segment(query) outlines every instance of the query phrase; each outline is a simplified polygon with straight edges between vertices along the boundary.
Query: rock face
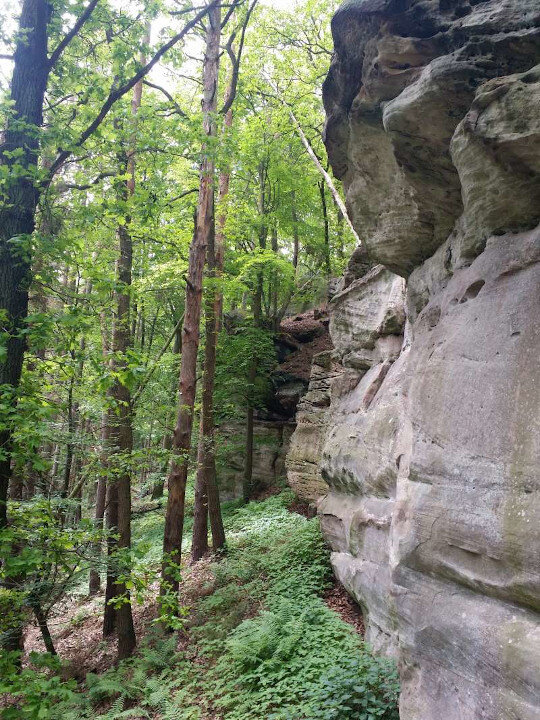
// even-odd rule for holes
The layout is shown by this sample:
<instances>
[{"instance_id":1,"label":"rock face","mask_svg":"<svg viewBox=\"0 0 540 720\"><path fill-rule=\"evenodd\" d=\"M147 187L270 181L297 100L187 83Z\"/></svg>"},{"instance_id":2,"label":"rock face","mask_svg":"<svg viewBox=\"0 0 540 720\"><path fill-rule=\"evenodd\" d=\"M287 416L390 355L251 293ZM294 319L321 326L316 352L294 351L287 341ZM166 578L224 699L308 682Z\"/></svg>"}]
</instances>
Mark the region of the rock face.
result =
<instances>
[{"instance_id":1,"label":"rock face","mask_svg":"<svg viewBox=\"0 0 540 720\"><path fill-rule=\"evenodd\" d=\"M285 458L289 448L290 439L296 423L285 420L266 420L258 418L254 422L253 453L253 478L257 492L276 486L285 476ZM220 451L217 466L221 500L229 500L242 497L245 457L245 424L229 422L220 429Z\"/></svg>"},{"instance_id":2,"label":"rock face","mask_svg":"<svg viewBox=\"0 0 540 720\"><path fill-rule=\"evenodd\" d=\"M316 380L317 370L311 370L313 357L320 354L321 359L332 348L328 328L329 323L327 309L323 306L287 317L282 321L274 339L278 364L271 377L272 389L262 407L257 408L254 421L253 462L253 480L256 492L262 492L271 487L276 487L286 476L285 461L296 422L295 414L299 403L308 389L311 372L313 387L300 416L314 427L316 411L310 413L308 409L312 402L315 408L319 403L319 415L324 416L323 406L329 406L329 391L327 382L325 403L321 405L317 395L323 391L325 361L320 360L313 366L321 368L320 377ZM245 423L230 421L220 428L220 437L218 445L217 471L221 497L226 500L241 497L245 462ZM325 490L315 458L311 457L312 467L320 487ZM306 500L313 500L323 493L318 493ZM297 438L306 435L304 427ZM298 489L306 483L299 479ZM298 452L298 442L294 447L294 452ZM318 444L322 446L323 434Z\"/></svg>"},{"instance_id":3,"label":"rock face","mask_svg":"<svg viewBox=\"0 0 540 720\"><path fill-rule=\"evenodd\" d=\"M401 720L537 720L540 716L540 302L540 44L538 0L348 0L332 21L336 53L324 90L327 120L326 142L334 173L343 180L348 207L375 267L343 289L333 300L330 333L345 372L332 382L330 415L321 468L330 491L320 505L323 529L332 546L335 573L364 608L368 639L377 649L397 656L402 681Z\"/></svg>"},{"instance_id":4,"label":"rock face","mask_svg":"<svg viewBox=\"0 0 540 720\"><path fill-rule=\"evenodd\" d=\"M290 440L290 446L286 457L287 481L299 498L308 503L313 503L328 492L328 486L322 476L320 467L323 447L326 438L330 417L328 410L330 403L330 382L341 374L342 368L332 357L332 352L328 350L314 356L312 362L311 375L307 393L303 396L298 405L296 415L296 428Z\"/></svg>"}]
</instances>

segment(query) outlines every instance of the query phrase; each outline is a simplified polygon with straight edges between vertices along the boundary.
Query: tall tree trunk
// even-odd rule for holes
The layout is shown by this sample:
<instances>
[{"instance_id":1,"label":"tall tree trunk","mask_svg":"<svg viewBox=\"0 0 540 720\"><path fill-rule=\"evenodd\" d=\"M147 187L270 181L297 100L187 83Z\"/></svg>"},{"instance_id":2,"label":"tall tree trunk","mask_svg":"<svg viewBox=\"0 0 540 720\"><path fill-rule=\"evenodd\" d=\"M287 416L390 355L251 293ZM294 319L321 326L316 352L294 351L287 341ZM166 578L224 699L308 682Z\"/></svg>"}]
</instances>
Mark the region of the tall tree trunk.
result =
<instances>
[{"instance_id":1,"label":"tall tree trunk","mask_svg":"<svg viewBox=\"0 0 540 720\"><path fill-rule=\"evenodd\" d=\"M107 438L110 471L108 482L106 519L107 520L109 561L107 576L103 630L104 635L110 634L115 626L118 634L118 655L120 659L127 657L132 653L136 643L131 608L130 595L124 583L118 580L117 551L129 550L131 543L131 488L130 463L133 446L131 393L115 376L109 395L110 406L107 415ZM117 230L119 253L117 264L117 280L115 293L116 315L113 328L112 349L112 370L117 374L126 369L126 353L131 343L129 315L132 257L132 242L126 225L120 225ZM116 608L111 604L111 600L121 595L125 600ZM128 197L127 186L124 182L124 199ZM129 567L121 567L122 575L129 571ZM116 532L117 538L111 536Z\"/></svg>"},{"instance_id":2,"label":"tall tree trunk","mask_svg":"<svg viewBox=\"0 0 540 720\"><path fill-rule=\"evenodd\" d=\"M69 486L74 454L74 449L73 445L75 430L75 416L73 398L73 394L75 382L75 377L73 374L69 381L67 399L67 434L66 455L64 465L61 493L61 498L67 498L69 490Z\"/></svg>"},{"instance_id":3,"label":"tall tree trunk","mask_svg":"<svg viewBox=\"0 0 540 720\"><path fill-rule=\"evenodd\" d=\"M101 437L101 445L100 472L98 478L95 507L94 522L95 527L98 532L102 530L105 511L107 479L106 468L107 461L106 442L106 426L107 416L105 412L102 414ZM101 582L99 568L99 563L97 568L90 569L89 586L89 595L98 593L101 586ZM100 545L94 549L97 555L100 549Z\"/></svg>"},{"instance_id":4,"label":"tall tree trunk","mask_svg":"<svg viewBox=\"0 0 540 720\"><path fill-rule=\"evenodd\" d=\"M217 343L221 322L223 295L218 288L208 298L205 306L206 330L201 419L201 454L199 459L197 472L192 549L192 560L196 560L203 556L208 548L206 515L209 519L212 535L212 545L215 552L225 546L225 533L221 511L215 459L215 429L213 396L214 392L217 349ZM226 202L229 190L230 178L230 170L227 166L219 175L217 231L215 221L213 234L209 244L207 256L209 277L219 279L223 275L224 259L226 214ZM228 133L232 125L232 106L224 116L222 133ZM235 88L232 78L227 89L225 102L234 101ZM198 518L204 514L204 520Z\"/></svg>"},{"instance_id":5,"label":"tall tree trunk","mask_svg":"<svg viewBox=\"0 0 540 720\"><path fill-rule=\"evenodd\" d=\"M336 203L334 198L334 202L337 216L337 251L340 259L344 259L344 217L342 211Z\"/></svg>"},{"instance_id":6,"label":"tall tree trunk","mask_svg":"<svg viewBox=\"0 0 540 720\"><path fill-rule=\"evenodd\" d=\"M125 583L119 580L116 568L111 567L111 558L116 551L129 551L131 547L131 459L133 448L133 410L131 392L116 376L109 392L111 406L108 411L107 438L111 455L120 462L114 463L108 480L106 517L107 521L109 561L108 567L103 626L103 634L107 636L116 625L118 640L118 658L123 659L131 655L136 645L136 639L133 621L130 593ZM129 229L130 218L126 217L124 222L117 227L118 248L117 273L115 294L116 306L116 318L113 326L112 347L112 369L117 373L127 368L127 353L132 343L130 319L130 302L133 262L133 244ZM128 179L119 185L119 198L124 207L135 190L136 129L134 124L127 152L120 155L121 165L128 175ZM142 78L134 87L131 107L133 118L137 115L142 99ZM116 608L110 603L113 597L123 597L121 604ZM130 567L125 565L122 569L124 575L129 574ZM117 533L117 541L110 536L115 529ZM146 60L143 54L140 59L143 66ZM147 28L146 41L150 35Z\"/></svg>"},{"instance_id":7,"label":"tall tree trunk","mask_svg":"<svg viewBox=\"0 0 540 720\"><path fill-rule=\"evenodd\" d=\"M103 528L106 502L107 484L107 464L108 460L107 445L107 412L103 410L101 419L100 438L100 471L98 477L96 492L94 519L95 528L97 532L101 532ZM101 311L100 316L100 329L102 344L102 356L104 365L109 363L109 355L110 345L105 313ZM89 579L89 595L99 593L101 586L101 580L99 568L100 563L98 558L98 568L91 568ZM96 557L101 555L101 542L95 548Z\"/></svg>"},{"instance_id":8,"label":"tall tree trunk","mask_svg":"<svg viewBox=\"0 0 540 720\"><path fill-rule=\"evenodd\" d=\"M254 407L251 398L248 398L246 413L245 446L245 451L244 470L242 491L244 502L249 502L252 493L253 475L253 450L254 428ZM256 365L252 362L249 370L248 379L248 388L252 388L256 378Z\"/></svg>"},{"instance_id":9,"label":"tall tree trunk","mask_svg":"<svg viewBox=\"0 0 540 720\"><path fill-rule=\"evenodd\" d=\"M8 406L16 403L16 393L21 377L25 341L22 332L28 312L28 291L30 279L30 261L27 242L21 243L21 239L28 239L34 229L38 192L34 179L38 164L39 130L43 120L43 103L49 69L47 54L47 25L50 6L47 0L23 0L21 11L18 39L14 55L14 67L10 95L12 102L0 152L0 164L6 168L10 178L4 190L4 199L0 207L0 312L4 314L3 327L8 334L5 351L0 364L0 385L3 389L3 405ZM7 523L7 496L11 471L12 433L9 423L1 423L5 429L0 432L1 459L0 464L0 528ZM15 164L20 170L12 173Z\"/></svg>"},{"instance_id":10,"label":"tall tree trunk","mask_svg":"<svg viewBox=\"0 0 540 720\"><path fill-rule=\"evenodd\" d=\"M243 484L243 498L245 502L249 502L253 489L253 450L254 428L254 392L257 373L258 358L255 354L252 359L248 373L248 384L246 418L246 434L245 457ZM267 166L265 162L261 162L259 169L259 178L260 186L258 202L258 208L260 220L259 241L259 249L265 250L268 230L266 216L268 211L266 187L267 177ZM263 300L264 278L262 270L258 270L253 298L253 323L255 328L261 328L263 324L262 317L262 306Z\"/></svg>"},{"instance_id":11,"label":"tall tree trunk","mask_svg":"<svg viewBox=\"0 0 540 720\"><path fill-rule=\"evenodd\" d=\"M170 456L173 444L173 431L168 428L172 425L173 417L168 415L166 423L166 431L163 440L163 449L165 452L165 458L162 464L160 476L153 486L151 498L155 500L163 498L163 495L165 478L168 472L170 464ZM173 364L173 376L171 394L174 398L178 387L178 358L181 352L182 342L180 318L175 326L174 332L173 353L175 360ZM173 318L174 316L174 308L173 310Z\"/></svg>"},{"instance_id":12,"label":"tall tree trunk","mask_svg":"<svg viewBox=\"0 0 540 720\"><path fill-rule=\"evenodd\" d=\"M325 184L322 179L319 183L319 188L320 192L322 213L323 217L324 237L324 252L325 266L327 281L331 276L331 261L330 246L329 227L329 223L326 199Z\"/></svg>"},{"instance_id":13,"label":"tall tree trunk","mask_svg":"<svg viewBox=\"0 0 540 720\"><path fill-rule=\"evenodd\" d=\"M178 415L173 442L174 458L168 480L169 489L164 532L162 578L162 594L177 593L179 584L178 568L180 564L184 514L185 493L192 432L196 385L196 370L199 341L202 298L202 283L206 251L212 231L214 211L214 165L212 144L206 142L202 147L203 159L201 167L196 229L190 249L184 320L182 331L182 353L180 374ZM203 67L203 128L207 138L215 137L216 131L215 115L217 107L218 77L220 48L221 16L220 3L208 11L205 55Z\"/></svg>"},{"instance_id":14,"label":"tall tree trunk","mask_svg":"<svg viewBox=\"0 0 540 720\"><path fill-rule=\"evenodd\" d=\"M271 311L270 309L273 329L276 334L278 332L280 319L279 320L278 300L279 280L277 270L274 268L272 275L271 306ZM277 257L279 249L278 244L278 230L275 222L272 227L271 240L271 244L272 250Z\"/></svg>"},{"instance_id":15,"label":"tall tree trunk","mask_svg":"<svg viewBox=\"0 0 540 720\"><path fill-rule=\"evenodd\" d=\"M291 211L293 223L293 267L296 269L298 265L299 251L299 241L298 222L298 218L296 206L296 196L293 190L292 197L292 211Z\"/></svg>"}]
</instances>

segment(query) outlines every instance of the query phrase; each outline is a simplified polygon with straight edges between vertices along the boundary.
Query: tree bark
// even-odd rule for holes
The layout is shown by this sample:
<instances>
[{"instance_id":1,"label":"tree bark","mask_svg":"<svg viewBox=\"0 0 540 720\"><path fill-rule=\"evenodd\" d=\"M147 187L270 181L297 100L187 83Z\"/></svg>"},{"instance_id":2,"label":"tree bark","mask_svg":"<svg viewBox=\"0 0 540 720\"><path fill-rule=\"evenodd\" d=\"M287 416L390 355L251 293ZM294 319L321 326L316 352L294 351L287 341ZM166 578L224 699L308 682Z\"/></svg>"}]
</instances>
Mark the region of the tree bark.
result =
<instances>
[{"instance_id":1,"label":"tree bark","mask_svg":"<svg viewBox=\"0 0 540 720\"><path fill-rule=\"evenodd\" d=\"M25 342L22 332L28 312L28 290L31 273L28 240L34 229L38 192L35 182L39 148L39 132L43 119L43 105L49 68L47 54L47 25L50 5L46 0L23 0L19 24L19 38L14 55L14 66L11 89L12 108L9 114L0 153L0 163L12 174L4 191L5 198L0 207L0 313L5 314L1 325L8 334L4 356L0 363L0 383L5 404L14 405L21 375ZM12 432L8 425L0 434L1 459L0 464L0 528L7 524L7 496L11 472ZM12 173L13 165L22 169Z\"/></svg>"},{"instance_id":2,"label":"tree bark","mask_svg":"<svg viewBox=\"0 0 540 720\"><path fill-rule=\"evenodd\" d=\"M170 464L170 455L173 443L173 432L169 430L169 424L172 424L172 417L168 415L166 432L163 438L163 449L165 452L165 458L162 464L160 477L155 483L152 490L151 499L155 500L163 498L164 485L165 479L168 472ZM181 352L181 329L179 320L175 327L173 332L174 342L172 351L176 359L174 363L173 370L172 397L175 396L178 385L178 363L177 359Z\"/></svg>"},{"instance_id":3,"label":"tree bark","mask_svg":"<svg viewBox=\"0 0 540 720\"><path fill-rule=\"evenodd\" d=\"M103 528L106 501L107 483L107 451L106 447L107 439L107 414L104 410L102 414L101 423L100 471L97 485L95 506L94 523L97 532L101 532ZM101 587L101 578L100 573L99 568L91 568L89 579L89 594L92 595L98 593ZM107 363L108 345L108 339L103 315L100 319L102 327L103 359ZM96 555L101 555L101 542L95 548Z\"/></svg>"},{"instance_id":4,"label":"tree bark","mask_svg":"<svg viewBox=\"0 0 540 720\"><path fill-rule=\"evenodd\" d=\"M131 396L128 388L116 376L108 395L110 406L107 415L107 435L110 471L108 484L106 520L108 533L109 564L108 568L103 631L104 635L108 635L116 625L118 636L118 655L120 659L128 657L136 646L129 591L118 578L118 568L114 556L118 550L129 550L131 543L131 489L130 462L133 444ZM129 313L132 258L132 242L126 224L121 224L117 230L119 253L117 264L116 314L113 329L112 352L112 370L117 373L126 369L126 353L130 345ZM124 600L117 609L110 603L111 599L123 595ZM129 572L129 567L121 567L123 574ZM117 539L110 536L116 532ZM126 199L127 188L124 182Z\"/></svg>"},{"instance_id":5,"label":"tree bark","mask_svg":"<svg viewBox=\"0 0 540 720\"><path fill-rule=\"evenodd\" d=\"M41 632L46 651L52 655L56 656L57 654L50 631L48 626L47 619L39 603L33 604L33 610Z\"/></svg>"},{"instance_id":6,"label":"tree bark","mask_svg":"<svg viewBox=\"0 0 540 720\"><path fill-rule=\"evenodd\" d=\"M343 202L329 173L325 170L316 154L310 144L309 141L296 117L289 107L289 116L309 156L323 177L326 184L330 191L337 206L341 211L346 222L358 245L363 244L355 229L351 219Z\"/></svg>"},{"instance_id":7,"label":"tree bark","mask_svg":"<svg viewBox=\"0 0 540 720\"><path fill-rule=\"evenodd\" d=\"M197 354L199 345L202 296L202 283L206 252L211 233L214 210L214 164L212 146L205 142L202 149L203 159L201 166L196 228L190 249L184 319L182 331L182 352L179 387L179 402L177 420L173 441L174 456L168 480L169 491L166 514L163 547L162 582L161 588L162 594L177 593L179 585L178 569L181 561L181 550L184 516L185 494L192 432L196 385ZM203 128L207 138L215 137L216 131L215 115L217 103L221 9L219 2L208 11L205 57L203 67Z\"/></svg>"},{"instance_id":8,"label":"tree bark","mask_svg":"<svg viewBox=\"0 0 540 720\"><path fill-rule=\"evenodd\" d=\"M293 223L293 267L296 269L298 265L299 251L299 243L298 222L298 218L296 206L296 196L293 190L292 199L292 211L291 211Z\"/></svg>"}]
</instances>

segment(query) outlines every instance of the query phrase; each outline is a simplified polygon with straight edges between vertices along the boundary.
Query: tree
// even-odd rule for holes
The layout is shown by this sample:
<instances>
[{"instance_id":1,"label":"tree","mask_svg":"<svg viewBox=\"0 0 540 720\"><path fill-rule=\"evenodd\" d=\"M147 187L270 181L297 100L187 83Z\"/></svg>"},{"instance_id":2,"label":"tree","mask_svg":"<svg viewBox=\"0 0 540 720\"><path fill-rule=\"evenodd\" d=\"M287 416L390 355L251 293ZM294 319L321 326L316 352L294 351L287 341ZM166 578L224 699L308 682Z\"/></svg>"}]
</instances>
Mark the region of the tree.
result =
<instances>
[{"instance_id":1,"label":"tree","mask_svg":"<svg viewBox=\"0 0 540 720\"><path fill-rule=\"evenodd\" d=\"M213 227L210 234L207 255L208 277L211 282L205 304L205 345L199 449L197 465L192 546L192 561L200 559L208 549L208 518L211 526L213 547L215 551L225 547L225 535L220 507L219 492L216 475L214 401L214 393L218 336L222 310L222 290L217 286L213 286L212 281L219 281L223 275L225 239L226 205L230 180L230 164L225 160L225 165L219 176L218 188L219 208L217 231L214 212L211 220ZM246 30L257 1L253 0L249 6L241 25L239 45L236 54L233 46L236 30L230 37L226 47L231 61L231 72L221 113L223 117L221 133L223 139L232 126L232 109L235 98Z\"/></svg>"},{"instance_id":2,"label":"tree","mask_svg":"<svg viewBox=\"0 0 540 720\"><path fill-rule=\"evenodd\" d=\"M176 593L178 589L184 514L184 508L196 389L197 354L199 345L203 274L207 249L214 229L214 197L213 193L214 165L212 140L216 133L215 115L217 108L221 21L221 10L219 2L209 10L203 71L203 124L205 139L201 150L202 158L195 232L190 249L189 264L186 285L185 312L182 331L182 351L179 386L178 413L172 448L174 455L168 481L168 493L163 544L162 595Z\"/></svg>"},{"instance_id":3,"label":"tree","mask_svg":"<svg viewBox=\"0 0 540 720\"><path fill-rule=\"evenodd\" d=\"M216 4L218 0L212 0L201 10L177 33L157 50L150 61L119 85L115 82L95 116L74 140L69 149L61 149L43 176L38 170L39 146L45 94L50 74L67 48L92 15L99 0L91 0L68 32L61 38L49 57L48 52L50 5L44 0L23 0L15 51L11 93L12 108L8 112L3 144L0 148L0 165L5 182L5 187L0 207L0 311L4 316L4 339L5 351L0 360L0 385L2 389L2 406L8 410L14 405L21 375L25 343L24 337L25 323L28 312L28 289L30 281L31 261L30 239L34 230L36 210L40 198L52 178L76 150L81 148L100 126L114 104L146 76L163 55L181 40ZM12 429L8 426L0 432L1 455L0 460L0 527L7 523L6 504L11 468Z\"/></svg>"}]
</instances>

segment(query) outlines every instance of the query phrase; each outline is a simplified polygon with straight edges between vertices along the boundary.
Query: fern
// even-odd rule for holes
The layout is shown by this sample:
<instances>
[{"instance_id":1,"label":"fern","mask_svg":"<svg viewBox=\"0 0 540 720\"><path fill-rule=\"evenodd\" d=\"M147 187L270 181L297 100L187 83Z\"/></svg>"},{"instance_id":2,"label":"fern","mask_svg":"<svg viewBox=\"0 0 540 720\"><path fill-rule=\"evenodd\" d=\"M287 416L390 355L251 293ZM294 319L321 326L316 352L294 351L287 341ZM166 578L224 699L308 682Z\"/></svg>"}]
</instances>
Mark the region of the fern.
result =
<instances>
[{"instance_id":1,"label":"fern","mask_svg":"<svg viewBox=\"0 0 540 720\"><path fill-rule=\"evenodd\" d=\"M233 503L225 508L224 515L228 536L228 554L213 566L212 594L196 600L191 619L189 658L176 652L177 636L150 635L138 650L137 656L100 675L89 675L79 703L65 703L51 720L120 720L130 718L161 720L200 720L205 716L223 720L356 720L364 714L384 720L397 720L397 675L392 663L375 658L353 630L325 605L321 597L331 578L329 559L316 519L308 520L287 510L292 495L287 491L264 501L239 507ZM147 515L143 526L155 527ZM95 712L109 702L108 711Z\"/></svg>"}]
</instances>

